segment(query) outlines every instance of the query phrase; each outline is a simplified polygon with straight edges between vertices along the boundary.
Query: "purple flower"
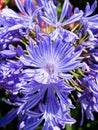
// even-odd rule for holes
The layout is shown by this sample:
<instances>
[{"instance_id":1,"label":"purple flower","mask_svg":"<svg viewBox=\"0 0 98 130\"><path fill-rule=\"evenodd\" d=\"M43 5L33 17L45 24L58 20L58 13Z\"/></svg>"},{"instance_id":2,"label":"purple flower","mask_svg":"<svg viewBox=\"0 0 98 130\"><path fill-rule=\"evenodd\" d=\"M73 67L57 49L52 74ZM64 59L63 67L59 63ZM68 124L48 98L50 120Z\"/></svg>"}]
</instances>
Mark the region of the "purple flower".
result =
<instances>
[{"instance_id":1,"label":"purple flower","mask_svg":"<svg viewBox=\"0 0 98 130\"><path fill-rule=\"evenodd\" d=\"M67 31L67 30L62 28L67 25L68 25L77 21L79 21L83 14L83 12L81 11L77 13L73 13L75 14L71 16L72 11L71 13L70 9L71 11L71 7L69 1L70 0L65 0L64 5L63 4L61 15L59 21L58 18L57 8L52 1L46 2L44 6L45 6L44 10L45 8L45 16L41 16L42 19L48 24L55 28L55 29L51 34L52 39L56 39L61 33L62 36L62 32ZM66 20L64 22L65 17L66 18L68 14L68 12L70 17ZM77 38L77 34L76 36L73 32L74 37Z\"/></svg>"},{"instance_id":2,"label":"purple flower","mask_svg":"<svg viewBox=\"0 0 98 130\"><path fill-rule=\"evenodd\" d=\"M81 51L74 52L74 47L72 47L68 44L66 44L62 46L62 44L60 44L60 41L53 43L48 37L48 40L44 39L43 40L39 42L39 44L35 46L31 46L31 45L26 47L28 52L29 56L21 56L20 59L24 64L27 68L22 72L24 72L26 77L28 77L28 82L25 86L24 84L23 87L20 91L24 96L25 94L24 99L28 100L25 109L26 110L25 114L28 115L31 122L27 123L24 120L24 128L25 130L30 129L34 129L45 119L45 123L43 129L47 129L52 128L50 129L56 128L60 129L65 127L65 124L72 124L76 121L67 113L71 110L68 111L67 107L72 108L74 108L73 103L72 105L71 101L68 96L72 90L74 90L71 86L64 81L65 79L69 80L72 79L72 74L71 76L68 72L77 68L81 66L81 63L76 59L80 56L81 52ZM34 117L34 112L35 112L38 107L39 109L38 114L39 112L41 116L40 118L37 113L37 119L32 117Z\"/></svg>"},{"instance_id":3,"label":"purple flower","mask_svg":"<svg viewBox=\"0 0 98 130\"><path fill-rule=\"evenodd\" d=\"M96 75L97 72L98 74L98 47L97 42L91 41L93 42L87 41L89 42L85 42L84 47L85 45L85 49L87 49L87 52L83 53L84 61L87 66L87 73L91 74Z\"/></svg>"},{"instance_id":4,"label":"purple flower","mask_svg":"<svg viewBox=\"0 0 98 130\"><path fill-rule=\"evenodd\" d=\"M38 23L37 18L34 17L36 17L38 12L42 9L42 7L38 7L38 8L34 5L32 1L30 0L28 2L25 0L24 1L24 7L22 4L20 0L15 0L17 6L22 14L23 15L19 14L11 9L7 7L5 7L2 11L1 15L4 20L1 21L4 21L4 28L3 26L4 30L3 28L4 35L2 35L2 40L5 42L4 40L6 39L7 41L11 40L10 41L13 39L14 41L14 38L19 38L27 36L30 31L30 29L35 28L35 24Z\"/></svg>"},{"instance_id":5,"label":"purple flower","mask_svg":"<svg viewBox=\"0 0 98 130\"><path fill-rule=\"evenodd\" d=\"M6 9L3 9L3 11L1 15L1 21L0 25L1 23L0 32L0 43L3 44L9 44L7 43L17 40L15 39L20 39L21 36L24 36L23 27L22 23L23 23L22 19L17 18L17 16L15 17L15 12L14 14L13 13L15 11L12 11L12 14L14 15L14 17L12 17L8 15L5 15L7 14L3 12L6 12L7 9L8 11L8 8L4 8ZM8 12L10 15L11 13L11 11Z\"/></svg>"},{"instance_id":6,"label":"purple flower","mask_svg":"<svg viewBox=\"0 0 98 130\"><path fill-rule=\"evenodd\" d=\"M42 83L46 83L57 82L60 78L65 79L70 79L73 77L69 74L66 74L69 72L81 66L81 64L77 59L80 55L82 50L75 52L74 51L75 48L65 43L66 44L62 46L60 42L62 41L57 41L56 43L52 43L52 41L50 41L50 37L47 41L45 40L44 40L38 44L40 45L37 46L32 50L30 46L27 46L27 50L29 55L29 57L23 57L25 56L20 57L21 60L24 64L25 65L37 68L39 69L35 69L30 70L32 71L30 75L33 76L35 80ZM28 68L29 70L29 67ZM29 71L28 72L29 74Z\"/></svg>"},{"instance_id":7,"label":"purple flower","mask_svg":"<svg viewBox=\"0 0 98 130\"><path fill-rule=\"evenodd\" d=\"M65 127L66 124L72 124L76 121L74 119L70 117L68 108L74 108L74 107L69 97L70 92L74 90L71 86L64 81L65 79L70 80L73 76L69 74L70 71L75 69L81 66L81 64L79 60L76 59L81 55L81 50L76 52L75 53L75 48L73 47L69 44L62 45L60 40L56 42L52 42L50 38L44 38L36 45L34 46L31 42L33 40L30 40L30 46L29 44L26 48L28 53L28 56L21 56L20 58L21 62L17 62L11 61L6 63L6 62L1 64L1 75L0 73L1 79L0 84L6 91L12 95L9 99L8 104L13 104L11 105L17 106L17 110L9 112L8 114L3 117L0 121L0 126L3 126L7 124L18 115L19 115L20 119L19 125L19 129L35 129L44 119L45 123L43 129L50 128L56 128L60 129ZM18 93L19 91L22 96L22 99L20 96L17 100ZM13 114L15 111L15 115L14 117ZM19 63L23 62L23 64ZM12 115L13 116L13 117L11 120Z\"/></svg>"},{"instance_id":8,"label":"purple flower","mask_svg":"<svg viewBox=\"0 0 98 130\"><path fill-rule=\"evenodd\" d=\"M81 52L81 51L74 52L75 48L70 46L70 44L66 44L62 46L61 41L60 41L53 43L49 37L47 41L46 42L46 38L43 38L35 47L32 43L31 44L32 40L30 40L30 44L26 48L28 53L28 57L22 56L21 55L20 60L24 63L24 67L23 64L19 61L9 61L1 62L0 71L0 84L1 88L5 90L12 95L7 102L7 100L4 101L11 105L17 106L17 111L16 109L12 111L11 111L0 120L0 126L3 126L8 124L13 119L18 115L19 115L20 119L19 128L23 128L26 129L30 128L35 129L44 119L45 121L45 125L43 129L47 128L64 128L66 123L71 124L72 124L76 121L68 114L69 111L65 107L74 108L68 96L73 89L73 88L64 81L66 79L68 80L72 78L72 75L69 74L70 71L75 69L81 66L81 63L76 59L80 56ZM13 56L13 52L15 56L18 51L14 50L13 46L10 46L10 50L5 50L1 51L1 55L3 55L8 58ZM22 93L22 99L20 96L18 100L17 99L19 91L21 95ZM39 107L43 105L43 110ZM20 47L17 49L21 51ZM12 115L15 114L15 116Z\"/></svg>"},{"instance_id":9,"label":"purple flower","mask_svg":"<svg viewBox=\"0 0 98 130\"><path fill-rule=\"evenodd\" d=\"M75 120L72 118L71 118L69 114L70 110L68 110L68 106L72 108L74 108L74 107L71 102L71 101L68 97L69 93L74 89L70 87L70 86L62 81L57 84L52 84L54 83L48 84L43 84L33 81L31 81L31 82L25 85L23 90L20 91L25 95L24 100L26 99L27 101L27 103L25 107L25 114L28 115L29 118L27 120L23 120L24 122L24 129L35 129L44 119L45 121L45 123L43 129L47 128L56 128L60 129L65 127L65 124L71 124L75 123ZM30 118L31 120L32 118L31 122L28 122Z\"/></svg>"},{"instance_id":10,"label":"purple flower","mask_svg":"<svg viewBox=\"0 0 98 130\"><path fill-rule=\"evenodd\" d=\"M28 2L25 0L24 1L24 7L22 4L20 1L21 0L15 0L16 4L20 11L24 16L22 17L24 21L24 27L31 29L35 27L35 22L39 22L35 20L37 19L35 17L37 16L37 12L38 14L43 7L39 7L37 8L31 0L28 1Z\"/></svg>"},{"instance_id":11,"label":"purple flower","mask_svg":"<svg viewBox=\"0 0 98 130\"><path fill-rule=\"evenodd\" d=\"M89 35L89 39L92 40L96 40L95 36L94 35L95 30L98 29L97 22L98 24L98 14L92 16L92 15L94 12L97 6L97 1L95 0L96 1L92 4L91 8L89 4L90 3L87 3L84 14L81 19L81 23L84 25L84 29L88 32ZM79 8L78 10L77 8L75 12L79 12Z\"/></svg>"},{"instance_id":12,"label":"purple flower","mask_svg":"<svg viewBox=\"0 0 98 130\"><path fill-rule=\"evenodd\" d=\"M20 0L14 0L17 6L22 15L17 13L11 9L7 7L3 9L0 15L0 89L5 91L8 94L1 100L10 105L14 108L4 116L0 121L0 127L5 126L18 116L19 121L18 126L18 130L35 130L39 125L43 123L43 130L60 130L65 128L66 124L72 125L75 121L70 114L71 109L76 108L73 104L74 100L74 92L76 92L77 102L81 104L82 114L81 124L83 123L84 117L84 113L88 119L94 120L93 112L98 112L98 46L98 40L97 29L98 15L91 16L94 11L96 7L96 0L91 7L88 3L86 7L84 13L76 7L72 16L72 8L69 2L69 0L65 0L59 19L58 17L58 7L57 0L36 0L37 5L31 0L25 0L23 5ZM75 22L79 22L72 31L66 29L70 24ZM16 40L18 40L17 44L12 43ZM43 23L45 24L44 28L41 28Z\"/></svg>"},{"instance_id":13,"label":"purple flower","mask_svg":"<svg viewBox=\"0 0 98 130\"><path fill-rule=\"evenodd\" d=\"M83 124L84 118L84 112L86 115L87 119L95 120L94 119L93 111L94 112L98 112L98 81L97 83L98 77L97 78L90 76L86 77L88 76L84 77L82 83L81 81L82 90L83 88L83 93L78 93L78 100L81 104L82 114L81 126Z\"/></svg>"},{"instance_id":14,"label":"purple flower","mask_svg":"<svg viewBox=\"0 0 98 130\"><path fill-rule=\"evenodd\" d=\"M23 64L19 62L15 61L6 61L1 63L0 64L0 88L5 89L8 93L17 94L20 89L21 89L23 84L25 84L24 80L23 79L23 75L25 74L21 73L21 70L23 66Z\"/></svg>"},{"instance_id":15,"label":"purple flower","mask_svg":"<svg viewBox=\"0 0 98 130\"><path fill-rule=\"evenodd\" d=\"M10 44L8 49L3 49L5 50L0 51L1 56L5 58L12 58L16 56L20 56L24 54L24 52L21 46L19 45L18 45L15 50L14 46Z\"/></svg>"}]
</instances>

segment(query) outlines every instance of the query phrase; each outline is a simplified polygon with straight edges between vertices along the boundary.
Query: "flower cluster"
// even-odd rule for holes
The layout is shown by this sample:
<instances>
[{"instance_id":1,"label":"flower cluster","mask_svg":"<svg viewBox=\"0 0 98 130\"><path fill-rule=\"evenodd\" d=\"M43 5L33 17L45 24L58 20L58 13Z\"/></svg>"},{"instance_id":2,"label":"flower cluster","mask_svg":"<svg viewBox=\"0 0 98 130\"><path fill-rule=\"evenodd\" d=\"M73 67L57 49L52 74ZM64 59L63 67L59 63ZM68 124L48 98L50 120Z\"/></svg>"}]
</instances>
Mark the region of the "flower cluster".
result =
<instances>
[{"instance_id":1,"label":"flower cluster","mask_svg":"<svg viewBox=\"0 0 98 130\"><path fill-rule=\"evenodd\" d=\"M72 124L77 121L70 115L71 109L75 109L73 97L74 97L73 92L75 92L77 98L74 102L80 103L82 111L82 117L81 124L83 122L84 113L88 119L94 120L93 112L98 112L98 24L98 15L92 15L98 5L96 0L91 7L88 2L84 11L83 11L76 7L73 12L73 10L69 0L65 0L62 9L60 13L58 11L59 5L57 0L37 0L33 2L32 0L25 0L21 2L21 0L14 0L20 12L18 13L11 9L7 7L3 8L0 14L0 91L4 90L7 94L1 100L13 107L11 111L7 113L4 117L0 119L0 127L4 126L11 122L14 118L18 117L19 120L18 127L19 130L34 130L41 124L43 124L43 130L60 130L65 128L66 124ZM69 28L71 24L73 24L73 28Z\"/></svg>"}]
</instances>

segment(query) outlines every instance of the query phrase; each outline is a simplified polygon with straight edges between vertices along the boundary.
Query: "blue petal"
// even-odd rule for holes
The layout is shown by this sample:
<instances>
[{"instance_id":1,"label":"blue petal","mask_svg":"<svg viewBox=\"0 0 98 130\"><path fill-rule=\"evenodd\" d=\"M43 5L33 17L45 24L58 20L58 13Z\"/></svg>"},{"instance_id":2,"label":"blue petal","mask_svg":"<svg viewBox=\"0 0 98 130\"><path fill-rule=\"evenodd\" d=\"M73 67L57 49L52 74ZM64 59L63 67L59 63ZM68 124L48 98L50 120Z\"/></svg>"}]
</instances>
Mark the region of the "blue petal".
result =
<instances>
[{"instance_id":1,"label":"blue petal","mask_svg":"<svg viewBox=\"0 0 98 130\"><path fill-rule=\"evenodd\" d=\"M82 106L81 107L81 114L82 118L81 116L80 126L82 126L84 121L84 110Z\"/></svg>"},{"instance_id":2,"label":"blue petal","mask_svg":"<svg viewBox=\"0 0 98 130\"><path fill-rule=\"evenodd\" d=\"M69 114L66 114L64 118L64 120L66 123L67 124L73 124L77 121L76 120L72 118Z\"/></svg>"},{"instance_id":3,"label":"blue petal","mask_svg":"<svg viewBox=\"0 0 98 130\"><path fill-rule=\"evenodd\" d=\"M76 52L71 56L70 60L71 62L77 59L80 55L82 51L83 50L81 50Z\"/></svg>"},{"instance_id":4,"label":"blue petal","mask_svg":"<svg viewBox=\"0 0 98 130\"><path fill-rule=\"evenodd\" d=\"M59 105L57 100L54 94L54 93L53 89L54 91L52 84L51 85L49 89L48 87L48 90L46 102L46 109L48 110L45 110L49 113L51 113L55 115L55 113L56 115L59 109Z\"/></svg>"},{"instance_id":5,"label":"blue petal","mask_svg":"<svg viewBox=\"0 0 98 130\"><path fill-rule=\"evenodd\" d=\"M72 105L71 101L66 93L63 92L59 92L57 93L59 98L61 101L62 102L68 106L72 108L75 108L73 104Z\"/></svg>"},{"instance_id":6,"label":"blue petal","mask_svg":"<svg viewBox=\"0 0 98 130\"><path fill-rule=\"evenodd\" d=\"M17 24L11 27L9 27L8 31L11 31L19 29L23 27L23 25L21 24Z\"/></svg>"},{"instance_id":7,"label":"blue petal","mask_svg":"<svg viewBox=\"0 0 98 130\"><path fill-rule=\"evenodd\" d=\"M31 60L33 55L33 51L31 47L31 46L26 45L26 48L29 54L29 55L31 58Z\"/></svg>"},{"instance_id":8,"label":"blue petal","mask_svg":"<svg viewBox=\"0 0 98 130\"><path fill-rule=\"evenodd\" d=\"M20 60L24 65L29 66L34 66L36 65L32 64L32 62L31 58L22 56L21 55Z\"/></svg>"},{"instance_id":9,"label":"blue petal","mask_svg":"<svg viewBox=\"0 0 98 130\"><path fill-rule=\"evenodd\" d=\"M7 58L11 58L15 56L16 56L16 52L11 50L5 50L0 52L3 57Z\"/></svg>"},{"instance_id":10,"label":"blue petal","mask_svg":"<svg viewBox=\"0 0 98 130\"><path fill-rule=\"evenodd\" d=\"M34 107L43 97L45 93L46 87L44 88L43 89L41 85L41 91L40 91L34 95L30 98L26 107L28 109L30 109Z\"/></svg>"},{"instance_id":11,"label":"blue petal","mask_svg":"<svg viewBox=\"0 0 98 130\"><path fill-rule=\"evenodd\" d=\"M54 23L57 23L57 9L55 5L54 6L53 2L49 2L49 10L53 19Z\"/></svg>"},{"instance_id":12,"label":"blue petal","mask_svg":"<svg viewBox=\"0 0 98 130\"><path fill-rule=\"evenodd\" d=\"M57 87L57 91L61 91L66 93L67 94L71 93L70 92L74 90L74 88L70 86L70 85L65 82L59 82Z\"/></svg>"},{"instance_id":13,"label":"blue petal","mask_svg":"<svg viewBox=\"0 0 98 130\"><path fill-rule=\"evenodd\" d=\"M16 49L16 53L19 57L20 56L24 54L24 50L23 49L19 44Z\"/></svg>"},{"instance_id":14,"label":"blue petal","mask_svg":"<svg viewBox=\"0 0 98 130\"><path fill-rule=\"evenodd\" d=\"M73 76L69 74L65 74L61 73L60 75L59 73L59 77L65 79L72 79Z\"/></svg>"},{"instance_id":15,"label":"blue petal","mask_svg":"<svg viewBox=\"0 0 98 130\"><path fill-rule=\"evenodd\" d=\"M80 13L76 14L75 14L72 16L67 20L61 24L63 26L73 23L80 20L83 15L83 12L81 10Z\"/></svg>"},{"instance_id":16,"label":"blue petal","mask_svg":"<svg viewBox=\"0 0 98 130\"><path fill-rule=\"evenodd\" d=\"M21 12L27 16L28 15L24 9L22 4L20 0L15 0L15 2L18 8Z\"/></svg>"},{"instance_id":17,"label":"blue petal","mask_svg":"<svg viewBox=\"0 0 98 130\"><path fill-rule=\"evenodd\" d=\"M90 86L89 87L92 92L96 95L98 95L98 85L93 81L89 81Z\"/></svg>"},{"instance_id":18,"label":"blue petal","mask_svg":"<svg viewBox=\"0 0 98 130\"><path fill-rule=\"evenodd\" d=\"M87 17L90 10L90 5L87 1L87 4L85 10L85 14Z\"/></svg>"},{"instance_id":19,"label":"blue petal","mask_svg":"<svg viewBox=\"0 0 98 130\"><path fill-rule=\"evenodd\" d=\"M55 23L54 23L49 19L43 16L41 16L41 17L46 23L55 27L56 26Z\"/></svg>"},{"instance_id":20,"label":"blue petal","mask_svg":"<svg viewBox=\"0 0 98 130\"><path fill-rule=\"evenodd\" d=\"M68 72L82 66L83 65L78 62L79 61L76 62L75 60L74 62L69 64L67 62L67 65L63 67L63 66L59 69L63 72Z\"/></svg>"},{"instance_id":21,"label":"blue petal","mask_svg":"<svg viewBox=\"0 0 98 130\"><path fill-rule=\"evenodd\" d=\"M13 11L13 10L8 8L4 8L2 11L2 14L7 16L8 17L17 18L23 20L21 16L17 13Z\"/></svg>"},{"instance_id":22,"label":"blue petal","mask_svg":"<svg viewBox=\"0 0 98 130\"><path fill-rule=\"evenodd\" d=\"M25 114L31 117L35 117L33 118L39 117L43 115L43 113L39 113L28 110L27 110Z\"/></svg>"},{"instance_id":23,"label":"blue petal","mask_svg":"<svg viewBox=\"0 0 98 130\"><path fill-rule=\"evenodd\" d=\"M15 110L11 110L11 111L7 113L8 114L4 116L0 121L0 127L4 126L10 123L17 115L17 109L13 109Z\"/></svg>"},{"instance_id":24,"label":"blue petal","mask_svg":"<svg viewBox=\"0 0 98 130\"><path fill-rule=\"evenodd\" d=\"M35 5L34 5L32 0L27 0L29 1L25 0L24 1L24 6L26 10L26 13L27 11L28 15L32 15L33 11L36 9Z\"/></svg>"},{"instance_id":25,"label":"blue petal","mask_svg":"<svg viewBox=\"0 0 98 130\"><path fill-rule=\"evenodd\" d=\"M95 0L95 1L91 7L91 10L89 4L87 5L86 10L86 15L84 16L88 16L92 14L95 10L97 6L97 0Z\"/></svg>"},{"instance_id":26,"label":"blue petal","mask_svg":"<svg viewBox=\"0 0 98 130\"><path fill-rule=\"evenodd\" d=\"M37 121L31 124L29 124L24 127L24 130L34 130L43 120L43 118L42 118Z\"/></svg>"},{"instance_id":27,"label":"blue petal","mask_svg":"<svg viewBox=\"0 0 98 130\"><path fill-rule=\"evenodd\" d=\"M69 0L65 0L61 14L59 22L62 22L68 11L69 5Z\"/></svg>"},{"instance_id":28,"label":"blue petal","mask_svg":"<svg viewBox=\"0 0 98 130\"><path fill-rule=\"evenodd\" d=\"M88 22L92 22L97 23L98 21L98 14L95 15L87 18Z\"/></svg>"}]
</instances>

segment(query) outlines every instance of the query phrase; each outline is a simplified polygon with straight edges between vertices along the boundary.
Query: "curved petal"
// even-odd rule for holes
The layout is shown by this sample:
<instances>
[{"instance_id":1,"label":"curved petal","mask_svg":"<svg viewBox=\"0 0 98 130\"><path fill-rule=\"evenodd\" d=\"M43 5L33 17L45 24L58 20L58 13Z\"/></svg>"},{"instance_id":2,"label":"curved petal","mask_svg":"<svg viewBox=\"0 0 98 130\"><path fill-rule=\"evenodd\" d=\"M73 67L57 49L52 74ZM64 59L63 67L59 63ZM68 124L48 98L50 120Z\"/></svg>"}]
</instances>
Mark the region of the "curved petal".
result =
<instances>
[{"instance_id":1,"label":"curved petal","mask_svg":"<svg viewBox=\"0 0 98 130\"><path fill-rule=\"evenodd\" d=\"M61 14L59 22L62 22L64 18L67 14L69 7L69 0L65 0Z\"/></svg>"},{"instance_id":2,"label":"curved petal","mask_svg":"<svg viewBox=\"0 0 98 130\"><path fill-rule=\"evenodd\" d=\"M20 0L15 0L15 2L18 8L21 12L27 16L28 15L24 9L22 4Z\"/></svg>"},{"instance_id":3,"label":"curved petal","mask_svg":"<svg viewBox=\"0 0 98 130\"><path fill-rule=\"evenodd\" d=\"M14 109L12 110L5 115L0 121L0 127L4 126L10 123L17 115L17 109Z\"/></svg>"}]
</instances>

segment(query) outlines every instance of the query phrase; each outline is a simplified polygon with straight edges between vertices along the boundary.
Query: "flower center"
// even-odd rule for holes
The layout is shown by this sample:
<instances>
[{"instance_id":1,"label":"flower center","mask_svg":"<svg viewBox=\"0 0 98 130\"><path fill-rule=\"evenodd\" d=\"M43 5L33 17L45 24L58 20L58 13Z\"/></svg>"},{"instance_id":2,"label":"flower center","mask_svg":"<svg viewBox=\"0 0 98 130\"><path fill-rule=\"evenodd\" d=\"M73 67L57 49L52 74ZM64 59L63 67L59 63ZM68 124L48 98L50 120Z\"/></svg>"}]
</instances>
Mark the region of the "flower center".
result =
<instances>
[{"instance_id":1,"label":"flower center","mask_svg":"<svg viewBox=\"0 0 98 130\"><path fill-rule=\"evenodd\" d=\"M45 67L46 70L49 75L55 74L54 73L54 65L49 63L47 63Z\"/></svg>"}]
</instances>

